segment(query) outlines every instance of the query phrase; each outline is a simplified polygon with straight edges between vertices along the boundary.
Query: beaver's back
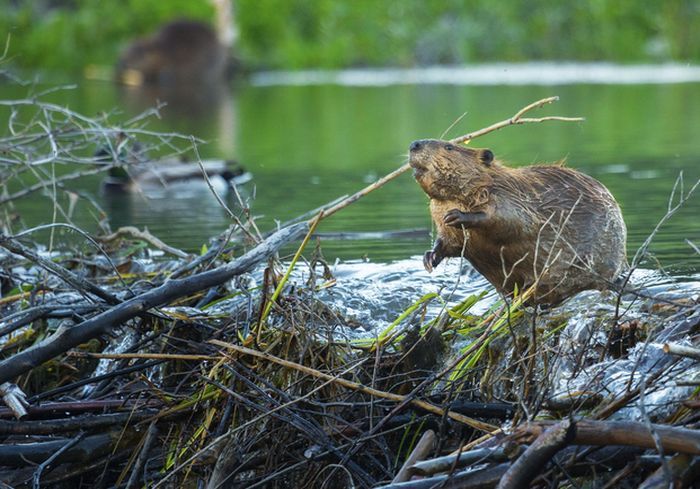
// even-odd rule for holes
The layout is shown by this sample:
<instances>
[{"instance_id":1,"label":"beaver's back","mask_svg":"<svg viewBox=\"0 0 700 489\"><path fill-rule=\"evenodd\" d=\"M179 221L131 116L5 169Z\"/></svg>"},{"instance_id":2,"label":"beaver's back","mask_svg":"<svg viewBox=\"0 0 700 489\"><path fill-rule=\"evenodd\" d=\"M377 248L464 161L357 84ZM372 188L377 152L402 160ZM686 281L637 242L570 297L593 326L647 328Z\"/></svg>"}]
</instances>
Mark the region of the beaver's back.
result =
<instances>
[{"instance_id":1,"label":"beaver's back","mask_svg":"<svg viewBox=\"0 0 700 489\"><path fill-rule=\"evenodd\" d=\"M465 254L480 272L503 291L512 291L514 284L525 288L538 280L538 302L558 302L578 291L590 288L605 289L626 266L626 230L618 204L608 190L597 180L577 171L556 165L512 169L503 167L504 171L494 176L491 191L494 218L491 226L470 230Z\"/></svg>"}]
</instances>

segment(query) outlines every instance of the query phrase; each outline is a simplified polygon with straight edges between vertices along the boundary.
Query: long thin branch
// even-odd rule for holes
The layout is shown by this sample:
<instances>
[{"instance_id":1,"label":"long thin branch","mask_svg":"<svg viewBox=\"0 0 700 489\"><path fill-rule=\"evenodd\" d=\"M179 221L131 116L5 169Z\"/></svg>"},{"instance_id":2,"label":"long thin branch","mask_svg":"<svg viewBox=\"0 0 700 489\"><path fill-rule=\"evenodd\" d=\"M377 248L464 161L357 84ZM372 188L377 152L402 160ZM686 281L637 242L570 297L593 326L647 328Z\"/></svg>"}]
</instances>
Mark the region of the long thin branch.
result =
<instances>
[{"instance_id":1,"label":"long thin branch","mask_svg":"<svg viewBox=\"0 0 700 489\"><path fill-rule=\"evenodd\" d=\"M82 291L90 293L104 300L111 305L117 304L121 301L110 293L86 280L78 276L69 270L54 262L41 257L18 241L6 235L0 233L0 246L15 254L22 256L57 276L76 289Z\"/></svg>"},{"instance_id":2,"label":"long thin branch","mask_svg":"<svg viewBox=\"0 0 700 489\"><path fill-rule=\"evenodd\" d=\"M361 384L344 379L335 377L297 363L282 359L273 355L248 348L217 340L210 340L210 343L243 354L256 357L288 368L297 370L309 375L325 380L334 382L347 388L373 396L399 402L407 401L407 396L400 395L378 390ZM494 432L499 429L494 426L468 417L452 411L446 411L439 407L428 402L416 399L412 399L408 402L414 406L440 416L446 416L456 421L486 432Z\"/></svg>"}]
</instances>

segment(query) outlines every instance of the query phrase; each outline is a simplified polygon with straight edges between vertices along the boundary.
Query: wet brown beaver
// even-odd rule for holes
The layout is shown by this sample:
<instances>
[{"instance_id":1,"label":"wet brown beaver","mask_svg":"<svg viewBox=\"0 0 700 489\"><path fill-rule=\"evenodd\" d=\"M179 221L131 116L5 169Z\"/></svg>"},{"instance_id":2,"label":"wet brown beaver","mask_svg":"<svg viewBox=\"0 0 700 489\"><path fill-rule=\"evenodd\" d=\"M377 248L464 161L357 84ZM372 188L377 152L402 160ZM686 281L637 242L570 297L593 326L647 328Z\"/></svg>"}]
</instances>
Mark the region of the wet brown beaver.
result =
<instances>
[{"instance_id":1,"label":"wet brown beaver","mask_svg":"<svg viewBox=\"0 0 700 489\"><path fill-rule=\"evenodd\" d=\"M216 32L206 24L197 21L179 20L168 23L152 36L136 40L123 52L117 65L116 74L118 80L127 84L136 85L146 84L168 86L213 83L221 80L225 77L228 61L225 47L219 42Z\"/></svg>"},{"instance_id":2,"label":"wet brown beaver","mask_svg":"<svg viewBox=\"0 0 700 489\"><path fill-rule=\"evenodd\" d=\"M582 290L608 288L626 268L626 230L619 206L608 190L594 178L560 165L540 165L510 169L494 159L493 153L487 149L473 149L441 140L419 140L410 145L410 163L417 181L430 198L430 209L438 234L433 250L425 252L424 266L429 272L446 257L464 256L502 294L512 294L516 285L520 291L536 283L536 291L529 303L556 304Z\"/></svg>"}]
</instances>

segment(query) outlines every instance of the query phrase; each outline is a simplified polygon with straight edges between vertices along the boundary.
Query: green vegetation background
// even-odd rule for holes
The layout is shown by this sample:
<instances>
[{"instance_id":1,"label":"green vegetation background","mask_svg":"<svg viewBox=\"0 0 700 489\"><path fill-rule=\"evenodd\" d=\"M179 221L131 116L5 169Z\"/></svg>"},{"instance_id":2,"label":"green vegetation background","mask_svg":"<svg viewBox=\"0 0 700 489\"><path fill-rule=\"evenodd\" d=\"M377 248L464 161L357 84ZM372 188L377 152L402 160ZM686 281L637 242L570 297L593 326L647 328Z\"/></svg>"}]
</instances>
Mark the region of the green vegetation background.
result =
<instances>
[{"instance_id":1,"label":"green vegetation background","mask_svg":"<svg viewBox=\"0 0 700 489\"><path fill-rule=\"evenodd\" d=\"M235 15L241 35L237 53L246 65L256 68L287 68L369 66L408 66L420 64L534 60L600 60L626 62L655 61L700 61L700 0L522 0L504 1L482 0L235 0ZM162 23L174 18L187 17L213 21L214 13L210 2L203 0L0 0L0 33L11 33L10 57L16 66L57 70L79 70L88 65L112 65L120 51L130 39L153 31Z\"/></svg>"}]
</instances>

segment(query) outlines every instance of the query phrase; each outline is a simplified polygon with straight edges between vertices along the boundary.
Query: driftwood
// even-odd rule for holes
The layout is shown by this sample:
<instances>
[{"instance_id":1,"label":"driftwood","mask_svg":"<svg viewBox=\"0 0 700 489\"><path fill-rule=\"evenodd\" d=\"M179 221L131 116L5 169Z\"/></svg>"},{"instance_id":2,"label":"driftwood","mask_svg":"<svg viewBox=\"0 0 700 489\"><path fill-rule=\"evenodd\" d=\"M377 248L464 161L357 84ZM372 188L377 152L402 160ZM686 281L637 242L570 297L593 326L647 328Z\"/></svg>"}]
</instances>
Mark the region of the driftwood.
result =
<instances>
[{"instance_id":1,"label":"driftwood","mask_svg":"<svg viewBox=\"0 0 700 489\"><path fill-rule=\"evenodd\" d=\"M88 416L75 416L64 419L32 420L24 420L20 422L0 420L0 436L13 435L50 435L56 433L80 431L93 431L102 430L114 426L123 426L129 423L134 424L157 414L156 410L148 409L135 412L115 413L110 413Z\"/></svg>"},{"instance_id":2,"label":"driftwood","mask_svg":"<svg viewBox=\"0 0 700 489\"><path fill-rule=\"evenodd\" d=\"M374 489L432 489L438 487L442 489L485 489L495 487L503 476L510 466L509 464L502 464L491 467L474 470L473 469L457 472L451 475L442 475L425 479L396 483L380 486Z\"/></svg>"},{"instance_id":3,"label":"driftwood","mask_svg":"<svg viewBox=\"0 0 700 489\"><path fill-rule=\"evenodd\" d=\"M496 489L516 489L527 487L530 483L542 470L555 454L566 446L575 438L576 424L568 419L547 428L513 464L503 476Z\"/></svg>"},{"instance_id":4,"label":"driftwood","mask_svg":"<svg viewBox=\"0 0 700 489\"><path fill-rule=\"evenodd\" d=\"M655 441L646 424L641 422L623 421L596 421L587 419L576 421L576 433L570 443L580 445L620 445L656 449ZM700 434L698 430L654 424L653 428L659 438L660 444L664 451L700 455ZM540 436L555 423L547 421L537 421L524 424L515 429L512 438L519 443L531 443Z\"/></svg>"}]
</instances>

